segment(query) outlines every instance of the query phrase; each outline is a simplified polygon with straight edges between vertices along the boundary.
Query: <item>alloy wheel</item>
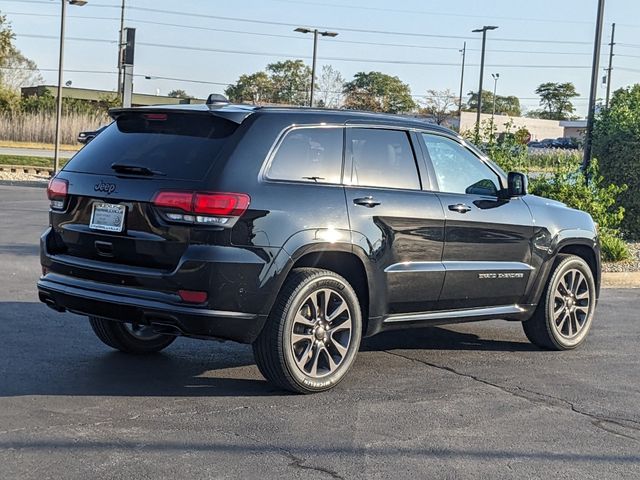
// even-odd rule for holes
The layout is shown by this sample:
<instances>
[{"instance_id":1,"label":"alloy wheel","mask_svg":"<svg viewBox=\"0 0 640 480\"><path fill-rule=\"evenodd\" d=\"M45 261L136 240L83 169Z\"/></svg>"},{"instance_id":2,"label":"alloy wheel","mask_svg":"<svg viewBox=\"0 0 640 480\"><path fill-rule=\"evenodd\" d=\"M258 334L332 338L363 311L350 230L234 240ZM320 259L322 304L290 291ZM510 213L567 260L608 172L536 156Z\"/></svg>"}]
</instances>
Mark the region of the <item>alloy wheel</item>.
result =
<instances>
[{"instance_id":1,"label":"alloy wheel","mask_svg":"<svg viewBox=\"0 0 640 480\"><path fill-rule=\"evenodd\" d=\"M574 339L580 334L587 323L591 307L591 293L589 288L589 284L584 274L579 269L570 269L562 275L557 285L554 297L553 316L553 321L552 325L560 336L566 339Z\"/></svg>"},{"instance_id":2,"label":"alloy wheel","mask_svg":"<svg viewBox=\"0 0 640 480\"><path fill-rule=\"evenodd\" d=\"M302 303L292 323L292 328L290 344L296 366L303 374L315 378L325 377L333 373L343 364L351 343L353 322L351 312L347 303L341 294L334 290L326 288L312 292Z\"/></svg>"}]
</instances>

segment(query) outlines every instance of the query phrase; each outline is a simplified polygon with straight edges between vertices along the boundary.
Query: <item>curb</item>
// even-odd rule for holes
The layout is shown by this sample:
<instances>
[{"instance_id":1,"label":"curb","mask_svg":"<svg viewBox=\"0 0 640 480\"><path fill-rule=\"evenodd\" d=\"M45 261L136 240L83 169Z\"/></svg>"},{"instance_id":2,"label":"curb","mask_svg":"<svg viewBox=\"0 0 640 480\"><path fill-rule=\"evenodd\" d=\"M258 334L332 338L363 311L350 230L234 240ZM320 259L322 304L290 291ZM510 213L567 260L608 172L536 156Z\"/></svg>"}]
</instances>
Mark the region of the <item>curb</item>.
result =
<instances>
[{"instance_id":1,"label":"curb","mask_svg":"<svg viewBox=\"0 0 640 480\"><path fill-rule=\"evenodd\" d=\"M20 173L31 174L40 174L45 173L51 176L53 172L53 169L49 167L39 166L15 165L0 165L0 172Z\"/></svg>"},{"instance_id":2,"label":"curb","mask_svg":"<svg viewBox=\"0 0 640 480\"><path fill-rule=\"evenodd\" d=\"M602 272L602 288L640 288L640 272Z\"/></svg>"}]
</instances>

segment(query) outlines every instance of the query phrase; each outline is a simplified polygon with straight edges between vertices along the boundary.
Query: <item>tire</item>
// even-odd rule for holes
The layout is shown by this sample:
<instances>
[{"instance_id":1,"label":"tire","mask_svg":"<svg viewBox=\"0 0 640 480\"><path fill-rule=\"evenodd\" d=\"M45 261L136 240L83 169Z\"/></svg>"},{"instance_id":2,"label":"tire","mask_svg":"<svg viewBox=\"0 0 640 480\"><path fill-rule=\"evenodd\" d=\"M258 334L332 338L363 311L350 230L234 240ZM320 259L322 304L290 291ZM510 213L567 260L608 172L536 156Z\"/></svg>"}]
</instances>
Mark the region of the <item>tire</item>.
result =
<instances>
[{"instance_id":1,"label":"tire","mask_svg":"<svg viewBox=\"0 0 640 480\"><path fill-rule=\"evenodd\" d=\"M559 255L556 260L546 288L532 318L523 323L523 330L530 342L539 347L551 350L569 350L578 347L585 341L592 324L596 302L596 289L592 271L582 258L572 255Z\"/></svg>"},{"instance_id":2,"label":"tire","mask_svg":"<svg viewBox=\"0 0 640 480\"><path fill-rule=\"evenodd\" d=\"M131 325L118 322L97 317L89 317L90 324L97 337L106 345L125 353L134 354L149 354L159 352L173 343L176 337L169 335L158 334L151 331L151 327L140 325Z\"/></svg>"},{"instance_id":3,"label":"tire","mask_svg":"<svg viewBox=\"0 0 640 480\"><path fill-rule=\"evenodd\" d=\"M260 371L267 380L283 389L298 393L314 393L331 389L343 379L353 363L359 348L362 332L362 315L359 300L351 285L341 276L331 271L312 268L299 268L292 271L281 290L263 330L253 345L254 356Z\"/></svg>"}]
</instances>

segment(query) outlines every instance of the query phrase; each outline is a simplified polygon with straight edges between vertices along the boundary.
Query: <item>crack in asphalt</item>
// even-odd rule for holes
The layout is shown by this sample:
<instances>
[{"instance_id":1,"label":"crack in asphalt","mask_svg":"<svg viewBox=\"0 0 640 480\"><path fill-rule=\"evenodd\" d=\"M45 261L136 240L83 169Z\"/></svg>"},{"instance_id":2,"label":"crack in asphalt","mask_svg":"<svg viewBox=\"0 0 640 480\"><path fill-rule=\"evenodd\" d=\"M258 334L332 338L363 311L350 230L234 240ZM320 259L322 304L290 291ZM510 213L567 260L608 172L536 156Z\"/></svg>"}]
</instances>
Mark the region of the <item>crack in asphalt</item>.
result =
<instances>
[{"instance_id":1,"label":"crack in asphalt","mask_svg":"<svg viewBox=\"0 0 640 480\"><path fill-rule=\"evenodd\" d=\"M475 375L461 372L451 367L440 365L398 353L384 350L387 354L425 365L434 368L446 371L462 377L470 379L488 386L496 388L510 395L521 398L533 403L542 403L549 406L556 407L563 405L573 412L589 419L592 424L597 428L606 432L612 434L636 441L640 441L637 437L620 432L606 425L611 424L623 428L640 432L640 422L624 418L609 417L597 415L583 410L579 408L573 403L565 399L546 394L539 393L522 387L507 387L481 378Z\"/></svg>"},{"instance_id":2,"label":"crack in asphalt","mask_svg":"<svg viewBox=\"0 0 640 480\"><path fill-rule=\"evenodd\" d=\"M321 473L327 474L332 478L339 480L344 480L344 478L335 471L324 467L318 467L304 464L305 460L298 457L289 451L284 449L280 449L292 462L288 465L299 469L315 471Z\"/></svg>"}]
</instances>

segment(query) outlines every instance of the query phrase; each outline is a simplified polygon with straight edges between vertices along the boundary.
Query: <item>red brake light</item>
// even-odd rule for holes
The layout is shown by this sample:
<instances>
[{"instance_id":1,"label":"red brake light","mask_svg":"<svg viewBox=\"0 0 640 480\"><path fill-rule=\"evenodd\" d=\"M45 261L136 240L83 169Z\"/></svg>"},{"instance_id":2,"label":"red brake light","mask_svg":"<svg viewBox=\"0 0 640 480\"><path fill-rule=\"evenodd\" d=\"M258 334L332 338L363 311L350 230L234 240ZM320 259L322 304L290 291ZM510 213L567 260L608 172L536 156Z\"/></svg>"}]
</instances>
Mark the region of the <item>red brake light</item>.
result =
<instances>
[{"instance_id":1,"label":"red brake light","mask_svg":"<svg viewBox=\"0 0 640 480\"><path fill-rule=\"evenodd\" d=\"M176 208L188 212L192 211L193 193L189 192L158 192L153 199L153 205L161 207Z\"/></svg>"},{"instance_id":2,"label":"red brake light","mask_svg":"<svg viewBox=\"0 0 640 480\"><path fill-rule=\"evenodd\" d=\"M181 210L186 213L180 213L169 211L162 212L166 220L171 222L205 224L220 226L232 226L237 218L245 213L250 203L249 195L239 193L199 192L179 192L161 191L156 194L153 200L153 206Z\"/></svg>"},{"instance_id":3,"label":"red brake light","mask_svg":"<svg viewBox=\"0 0 640 480\"><path fill-rule=\"evenodd\" d=\"M250 198L247 194L229 193L196 193L194 197L193 208L195 213L199 214L217 216L240 216L248 209Z\"/></svg>"},{"instance_id":4,"label":"red brake light","mask_svg":"<svg viewBox=\"0 0 640 480\"><path fill-rule=\"evenodd\" d=\"M147 113L149 114L144 114L143 116L146 120L157 121L166 121L168 117L167 114L161 113Z\"/></svg>"},{"instance_id":5,"label":"red brake light","mask_svg":"<svg viewBox=\"0 0 640 480\"><path fill-rule=\"evenodd\" d=\"M207 298L207 292L197 291L183 290L179 290L178 293L182 301L189 303L202 303L206 302Z\"/></svg>"},{"instance_id":6,"label":"red brake light","mask_svg":"<svg viewBox=\"0 0 640 480\"><path fill-rule=\"evenodd\" d=\"M66 198L68 191L68 181L54 177L49 182L47 190L47 195L50 200L57 200Z\"/></svg>"},{"instance_id":7,"label":"red brake light","mask_svg":"<svg viewBox=\"0 0 640 480\"><path fill-rule=\"evenodd\" d=\"M47 189L47 195L50 201L50 207L55 210L62 210L65 208L65 204L66 198L68 194L68 181L54 177L49 182Z\"/></svg>"}]
</instances>

